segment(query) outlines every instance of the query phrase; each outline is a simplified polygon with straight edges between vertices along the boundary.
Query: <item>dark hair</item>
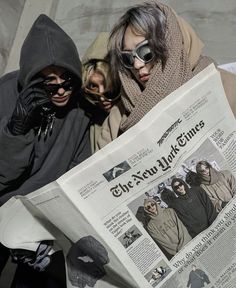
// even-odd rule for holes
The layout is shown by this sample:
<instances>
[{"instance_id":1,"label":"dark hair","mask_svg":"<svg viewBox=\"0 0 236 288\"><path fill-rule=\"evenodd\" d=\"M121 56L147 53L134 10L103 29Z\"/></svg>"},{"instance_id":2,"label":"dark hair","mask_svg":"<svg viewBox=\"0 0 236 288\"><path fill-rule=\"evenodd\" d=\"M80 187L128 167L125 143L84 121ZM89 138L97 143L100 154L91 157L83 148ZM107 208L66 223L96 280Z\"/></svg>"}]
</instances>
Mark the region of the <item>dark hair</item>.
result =
<instances>
[{"instance_id":1,"label":"dark hair","mask_svg":"<svg viewBox=\"0 0 236 288\"><path fill-rule=\"evenodd\" d=\"M118 78L118 74L117 72L123 68L121 57L121 52L123 48L123 40L125 32L128 26L130 26L139 34L144 36L148 40L150 47L154 54L154 61L161 61L163 68L165 64L168 56L168 51L165 39L166 25L166 20L165 16L156 2L150 2L139 5L137 5L129 9L120 19L113 28L110 35L108 43L108 48L110 56L112 75Z\"/></svg>"}]
</instances>

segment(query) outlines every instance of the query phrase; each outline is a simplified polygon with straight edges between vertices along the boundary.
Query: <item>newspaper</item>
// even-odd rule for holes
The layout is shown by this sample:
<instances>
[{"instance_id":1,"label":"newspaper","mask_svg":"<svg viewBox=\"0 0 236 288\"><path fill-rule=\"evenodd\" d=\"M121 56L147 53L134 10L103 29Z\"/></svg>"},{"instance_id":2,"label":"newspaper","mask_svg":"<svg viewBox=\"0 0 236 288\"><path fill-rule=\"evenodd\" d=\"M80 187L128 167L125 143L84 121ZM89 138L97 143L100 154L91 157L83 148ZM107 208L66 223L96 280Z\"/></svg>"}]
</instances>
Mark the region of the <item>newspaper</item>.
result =
<instances>
[{"instance_id":1,"label":"newspaper","mask_svg":"<svg viewBox=\"0 0 236 288\"><path fill-rule=\"evenodd\" d=\"M236 265L235 249L236 227L236 202L234 198L236 191L234 184L236 172L236 141L235 120L225 96L219 73L211 64L203 71L164 99L155 107L136 125L82 163L48 185L26 196L15 196L0 208L0 240L6 247L36 250L39 242L43 240L54 240L56 247L63 250L67 265L67 287L177 287L206 287L217 288L235 287L236 281L235 277ZM196 236L192 237L173 209L164 200L161 193L163 187L171 191L171 179L185 179L188 172L196 172L196 163L203 160L208 161L215 171L226 171L231 178L230 200L224 202L224 209L218 209L215 220ZM144 203L154 203L158 213L158 221L162 220L156 227L154 218L147 217L146 209L155 209L151 205L144 207ZM215 212L218 207L210 201Z\"/></svg>"}]
</instances>

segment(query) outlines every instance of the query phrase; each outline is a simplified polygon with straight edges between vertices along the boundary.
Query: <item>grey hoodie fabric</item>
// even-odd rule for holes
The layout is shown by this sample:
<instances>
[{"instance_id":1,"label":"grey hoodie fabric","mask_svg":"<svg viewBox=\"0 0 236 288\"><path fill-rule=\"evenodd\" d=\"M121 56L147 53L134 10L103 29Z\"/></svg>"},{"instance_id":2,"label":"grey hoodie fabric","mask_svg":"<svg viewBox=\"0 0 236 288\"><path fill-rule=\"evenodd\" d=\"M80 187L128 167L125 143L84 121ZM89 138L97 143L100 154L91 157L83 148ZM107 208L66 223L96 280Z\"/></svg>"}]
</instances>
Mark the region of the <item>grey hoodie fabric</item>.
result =
<instances>
[{"instance_id":1,"label":"grey hoodie fabric","mask_svg":"<svg viewBox=\"0 0 236 288\"><path fill-rule=\"evenodd\" d=\"M20 63L20 70L7 74L0 79L0 192L0 205L7 201L11 197L18 194L23 195L27 194L39 188L56 179L74 166L78 164L90 156L91 152L89 137L89 119L84 112L79 106L79 89L75 89L68 104L64 107L54 107L55 115L55 119L52 134L45 139L37 137L37 131L33 128L25 135L11 135L6 125L13 112L17 98L21 90L29 84L33 77L44 68L53 65L62 67L73 73L78 81L78 88L81 83L81 64L76 47L72 40L58 25L45 15L40 15L34 23L25 40L21 50Z\"/></svg>"},{"instance_id":2,"label":"grey hoodie fabric","mask_svg":"<svg viewBox=\"0 0 236 288\"><path fill-rule=\"evenodd\" d=\"M178 217L174 210L171 208L160 208L157 204L155 200L151 199L145 199L144 204L144 210L147 216L150 220L146 226L147 231L152 237L155 242L163 248L168 253L173 256L178 252L179 252L181 248L191 240L191 237L188 232L186 228ZM152 213L146 208L148 204L152 204L151 203L155 205L157 210L157 214Z\"/></svg>"}]
</instances>

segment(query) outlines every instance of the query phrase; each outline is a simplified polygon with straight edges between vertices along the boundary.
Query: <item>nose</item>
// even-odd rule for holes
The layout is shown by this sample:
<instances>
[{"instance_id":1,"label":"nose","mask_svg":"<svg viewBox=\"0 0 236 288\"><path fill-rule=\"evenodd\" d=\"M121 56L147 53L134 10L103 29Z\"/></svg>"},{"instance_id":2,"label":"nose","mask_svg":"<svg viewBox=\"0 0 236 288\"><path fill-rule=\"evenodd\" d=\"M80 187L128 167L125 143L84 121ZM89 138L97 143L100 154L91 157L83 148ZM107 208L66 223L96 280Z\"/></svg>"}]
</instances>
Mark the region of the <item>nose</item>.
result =
<instances>
[{"instance_id":1,"label":"nose","mask_svg":"<svg viewBox=\"0 0 236 288\"><path fill-rule=\"evenodd\" d=\"M141 61L136 57L134 59L134 64L133 65L136 70L138 70L145 66L145 63Z\"/></svg>"},{"instance_id":2,"label":"nose","mask_svg":"<svg viewBox=\"0 0 236 288\"><path fill-rule=\"evenodd\" d=\"M65 89L62 87L60 87L57 92L58 95L63 95L65 93ZM60 84L64 82L65 80L59 77L55 80L57 80L57 84Z\"/></svg>"},{"instance_id":3,"label":"nose","mask_svg":"<svg viewBox=\"0 0 236 288\"><path fill-rule=\"evenodd\" d=\"M100 94L103 94L105 92L104 85L99 85L98 90Z\"/></svg>"}]
</instances>

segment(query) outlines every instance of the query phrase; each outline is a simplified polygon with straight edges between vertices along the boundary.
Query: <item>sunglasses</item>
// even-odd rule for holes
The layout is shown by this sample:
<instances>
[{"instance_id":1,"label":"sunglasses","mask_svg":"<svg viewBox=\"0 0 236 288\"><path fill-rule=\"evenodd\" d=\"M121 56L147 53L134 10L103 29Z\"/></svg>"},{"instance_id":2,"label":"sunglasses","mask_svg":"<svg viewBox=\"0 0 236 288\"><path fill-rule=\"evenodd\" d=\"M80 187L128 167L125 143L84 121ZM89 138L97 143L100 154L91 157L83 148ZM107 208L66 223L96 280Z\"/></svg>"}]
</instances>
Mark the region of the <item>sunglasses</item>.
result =
<instances>
[{"instance_id":1,"label":"sunglasses","mask_svg":"<svg viewBox=\"0 0 236 288\"><path fill-rule=\"evenodd\" d=\"M132 68L133 68L134 62L134 58L136 57L141 61L146 64L154 59L154 53L152 52L150 47L148 43L148 40L144 40L136 46L136 48L132 51L122 51L121 54L121 59L123 63L124 66L129 69Z\"/></svg>"},{"instance_id":2,"label":"sunglasses","mask_svg":"<svg viewBox=\"0 0 236 288\"><path fill-rule=\"evenodd\" d=\"M55 84L47 83L52 80L50 78L45 80L43 83L43 87L45 91L48 95L52 96L56 94L60 88L62 88L66 91L70 91L74 88L76 80L75 81L75 76L70 73L66 72L59 77L65 81L59 84Z\"/></svg>"},{"instance_id":3,"label":"sunglasses","mask_svg":"<svg viewBox=\"0 0 236 288\"><path fill-rule=\"evenodd\" d=\"M149 210L156 205L154 203L150 203L152 204L146 206L146 209Z\"/></svg>"},{"instance_id":4,"label":"sunglasses","mask_svg":"<svg viewBox=\"0 0 236 288\"><path fill-rule=\"evenodd\" d=\"M90 88L85 87L83 88L86 95L86 98L91 102L95 104L100 103L98 102L104 101L113 102L119 99L120 97L120 95L109 91L103 93L99 93L89 89Z\"/></svg>"},{"instance_id":5,"label":"sunglasses","mask_svg":"<svg viewBox=\"0 0 236 288\"><path fill-rule=\"evenodd\" d=\"M178 189L184 185L181 183L180 183L177 185L172 186L176 189Z\"/></svg>"}]
</instances>

